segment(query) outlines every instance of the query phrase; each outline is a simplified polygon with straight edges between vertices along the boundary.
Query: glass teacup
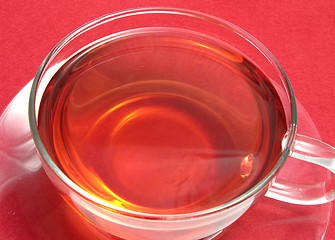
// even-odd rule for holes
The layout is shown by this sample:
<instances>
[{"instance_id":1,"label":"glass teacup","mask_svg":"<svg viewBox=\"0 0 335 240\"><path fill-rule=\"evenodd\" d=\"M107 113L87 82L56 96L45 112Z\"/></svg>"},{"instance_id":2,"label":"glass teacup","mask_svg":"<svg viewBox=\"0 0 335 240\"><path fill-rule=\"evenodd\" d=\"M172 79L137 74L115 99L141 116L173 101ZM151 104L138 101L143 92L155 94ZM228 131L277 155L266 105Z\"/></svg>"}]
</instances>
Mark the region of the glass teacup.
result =
<instances>
[{"instance_id":1,"label":"glass teacup","mask_svg":"<svg viewBox=\"0 0 335 240\"><path fill-rule=\"evenodd\" d=\"M279 63L261 43L249 34L230 23L218 18L189 10L166 8L146 8L123 11L104 16L84 25L71 33L56 45L43 62L34 80L29 101L29 120L34 140L41 157L46 173L68 203L80 214L95 226L110 234L127 239L200 239L213 236L232 223L245 213L260 196L266 195L280 200L297 204L320 204L334 199L333 186L307 185L275 181L276 176L289 156L324 166L334 173L332 165L335 151L332 147L319 141L297 134L297 117L296 102L290 82Z\"/></svg>"}]
</instances>

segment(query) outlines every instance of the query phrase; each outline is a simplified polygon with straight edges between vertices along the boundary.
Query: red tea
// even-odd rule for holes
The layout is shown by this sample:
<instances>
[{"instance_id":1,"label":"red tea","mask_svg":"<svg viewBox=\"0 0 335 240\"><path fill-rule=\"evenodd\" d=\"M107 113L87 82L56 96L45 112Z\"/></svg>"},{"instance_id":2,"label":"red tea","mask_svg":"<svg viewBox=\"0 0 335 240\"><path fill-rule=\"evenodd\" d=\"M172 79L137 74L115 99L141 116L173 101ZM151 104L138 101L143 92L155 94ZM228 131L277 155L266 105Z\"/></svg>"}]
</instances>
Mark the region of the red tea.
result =
<instances>
[{"instance_id":1,"label":"red tea","mask_svg":"<svg viewBox=\"0 0 335 240\"><path fill-rule=\"evenodd\" d=\"M281 153L281 141L286 131L284 112L277 93L267 77L253 63L232 47L227 44L206 36L178 29L163 29L151 28L130 31L95 42L70 58L53 77L45 91L40 105L38 128L45 147L60 169L75 183L92 194L118 207L147 213L168 214L188 213L220 205L242 194L262 179L276 163Z\"/></svg>"}]
</instances>

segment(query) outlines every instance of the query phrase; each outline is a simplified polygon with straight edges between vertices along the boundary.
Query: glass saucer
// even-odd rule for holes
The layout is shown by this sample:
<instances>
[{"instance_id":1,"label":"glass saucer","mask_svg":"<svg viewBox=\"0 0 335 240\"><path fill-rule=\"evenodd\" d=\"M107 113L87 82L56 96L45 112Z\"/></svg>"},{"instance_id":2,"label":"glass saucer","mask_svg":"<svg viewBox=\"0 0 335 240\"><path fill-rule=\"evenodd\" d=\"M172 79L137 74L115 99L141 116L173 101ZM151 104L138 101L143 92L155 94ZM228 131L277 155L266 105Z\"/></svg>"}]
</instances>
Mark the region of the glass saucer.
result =
<instances>
[{"instance_id":1,"label":"glass saucer","mask_svg":"<svg viewBox=\"0 0 335 240\"><path fill-rule=\"evenodd\" d=\"M69 207L54 188L44 172L33 143L29 129L27 107L31 81L20 92L11 102L0 118L0 239L50 240L69 239L77 239L86 240L93 239L102 240L119 238L105 235L99 230L93 227ZM291 239L303 239L308 240L323 239L327 229L332 209L332 203L314 206L304 206L289 204L263 197L243 216L220 234L213 239L217 240L222 239L228 240L233 239L270 239L274 240ZM306 183L316 179L321 182L326 181L329 176L325 170L314 165L291 159L288 159L278 178L299 181ZM299 132L315 138L320 137L312 121L302 106L298 102Z\"/></svg>"}]
</instances>

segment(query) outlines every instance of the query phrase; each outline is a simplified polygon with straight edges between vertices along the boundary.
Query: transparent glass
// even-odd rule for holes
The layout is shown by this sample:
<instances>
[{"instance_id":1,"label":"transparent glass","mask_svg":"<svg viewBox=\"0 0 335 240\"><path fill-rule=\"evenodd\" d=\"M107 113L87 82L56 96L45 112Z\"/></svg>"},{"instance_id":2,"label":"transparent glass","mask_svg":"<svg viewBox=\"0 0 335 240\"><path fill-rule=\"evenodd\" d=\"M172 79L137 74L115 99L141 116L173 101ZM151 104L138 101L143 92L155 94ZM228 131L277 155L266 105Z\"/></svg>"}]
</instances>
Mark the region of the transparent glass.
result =
<instances>
[{"instance_id":1,"label":"transparent glass","mask_svg":"<svg viewBox=\"0 0 335 240\"><path fill-rule=\"evenodd\" d=\"M196 239L211 238L242 216L253 204L260 197L264 195L283 201L299 204L320 204L334 199L334 181L329 181L326 186L318 183L305 185L274 180L277 174L289 156L323 166L332 171L335 152L333 148L319 141L296 134L297 128L297 111L296 102L291 85L281 66L271 53L257 40L243 30L221 19L201 13L182 9L162 8L143 8L119 12L104 16L86 24L72 32L55 46L41 65L33 82L29 102L29 122L34 141L41 157L44 169L53 183L57 187L64 198L75 210L95 226L113 235L127 239ZM38 129L38 116L41 100L48 84L56 72L74 55L93 43L101 41L111 36L116 36L121 32L152 27L181 29L206 35L227 43L253 60L272 82L278 93L284 109L288 131L282 142L282 152L280 158L270 172L254 186L235 198L221 205L203 210L182 214L153 214L130 210L116 206L89 193L72 181L55 163L43 144Z\"/></svg>"}]
</instances>

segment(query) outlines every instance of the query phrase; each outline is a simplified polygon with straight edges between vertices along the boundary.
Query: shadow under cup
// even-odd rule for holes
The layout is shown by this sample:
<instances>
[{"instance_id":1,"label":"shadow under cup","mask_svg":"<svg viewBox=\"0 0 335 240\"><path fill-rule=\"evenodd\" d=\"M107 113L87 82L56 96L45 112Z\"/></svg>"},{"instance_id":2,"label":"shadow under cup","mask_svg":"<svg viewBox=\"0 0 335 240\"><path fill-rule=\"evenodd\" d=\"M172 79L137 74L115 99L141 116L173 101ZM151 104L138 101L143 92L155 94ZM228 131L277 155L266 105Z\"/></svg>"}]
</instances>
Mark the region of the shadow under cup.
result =
<instances>
[{"instance_id":1,"label":"shadow under cup","mask_svg":"<svg viewBox=\"0 0 335 240\"><path fill-rule=\"evenodd\" d=\"M56 45L43 62L34 80L29 101L29 118L32 134L47 174L63 196L84 218L107 233L126 239L201 239L214 235L239 218L258 198L266 193L272 181L290 153L296 130L296 104L291 85L278 62L262 44L246 32L226 21L204 14L187 10L167 8L146 8L123 11L104 16L86 24L71 33Z\"/></svg>"}]
</instances>

